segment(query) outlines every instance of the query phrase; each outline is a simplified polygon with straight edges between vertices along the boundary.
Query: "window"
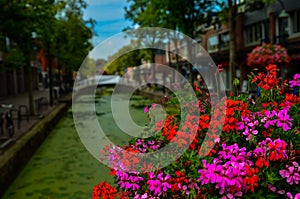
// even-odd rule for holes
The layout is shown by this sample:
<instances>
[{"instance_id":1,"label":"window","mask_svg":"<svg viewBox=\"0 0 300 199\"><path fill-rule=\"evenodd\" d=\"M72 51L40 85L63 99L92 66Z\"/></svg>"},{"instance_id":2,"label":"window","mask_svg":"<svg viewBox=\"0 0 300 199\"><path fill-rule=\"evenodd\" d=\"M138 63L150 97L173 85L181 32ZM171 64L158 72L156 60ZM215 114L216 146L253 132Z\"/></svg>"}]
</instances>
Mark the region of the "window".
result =
<instances>
[{"instance_id":1,"label":"window","mask_svg":"<svg viewBox=\"0 0 300 199\"><path fill-rule=\"evenodd\" d=\"M246 45L257 44L261 42L264 38L265 34L264 33L264 25L261 21L261 23L254 24L247 27L246 26L245 33L245 43Z\"/></svg>"},{"instance_id":2,"label":"window","mask_svg":"<svg viewBox=\"0 0 300 199\"><path fill-rule=\"evenodd\" d=\"M291 15L292 29L292 33L299 33L300 31L300 10L299 10L297 11L296 11L292 13L291 13L290 17Z\"/></svg>"},{"instance_id":3,"label":"window","mask_svg":"<svg viewBox=\"0 0 300 199\"><path fill-rule=\"evenodd\" d=\"M220 48L221 50L225 50L229 48L229 41L230 39L229 32L227 32L220 35Z\"/></svg>"},{"instance_id":4,"label":"window","mask_svg":"<svg viewBox=\"0 0 300 199\"><path fill-rule=\"evenodd\" d=\"M258 41L262 39L262 26L260 25L255 25L254 28L254 41Z\"/></svg>"},{"instance_id":5,"label":"window","mask_svg":"<svg viewBox=\"0 0 300 199\"><path fill-rule=\"evenodd\" d=\"M288 36L289 36L289 29L288 22L288 18L279 18L278 21L278 30L277 39L276 43L285 44L286 44Z\"/></svg>"},{"instance_id":6,"label":"window","mask_svg":"<svg viewBox=\"0 0 300 199\"><path fill-rule=\"evenodd\" d=\"M224 85L226 90L229 90L230 88L229 72L229 68L227 66L220 74Z\"/></svg>"},{"instance_id":7,"label":"window","mask_svg":"<svg viewBox=\"0 0 300 199\"><path fill-rule=\"evenodd\" d=\"M212 36L208 38L207 47L208 52L214 52L218 51L218 47L219 43L218 36L216 35L214 36Z\"/></svg>"}]
</instances>

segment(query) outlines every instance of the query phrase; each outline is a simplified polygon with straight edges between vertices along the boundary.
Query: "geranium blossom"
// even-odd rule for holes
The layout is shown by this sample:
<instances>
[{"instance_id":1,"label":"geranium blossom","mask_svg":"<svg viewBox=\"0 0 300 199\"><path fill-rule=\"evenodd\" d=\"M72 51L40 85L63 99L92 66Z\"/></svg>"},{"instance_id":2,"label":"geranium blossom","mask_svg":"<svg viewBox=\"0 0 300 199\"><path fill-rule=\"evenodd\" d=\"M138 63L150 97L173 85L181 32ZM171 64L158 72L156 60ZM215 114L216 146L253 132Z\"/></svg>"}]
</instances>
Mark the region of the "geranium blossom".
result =
<instances>
[{"instance_id":1,"label":"geranium blossom","mask_svg":"<svg viewBox=\"0 0 300 199\"><path fill-rule=\"evenodd\" d=\"M252 52L248 54L247 59L247 65L250 66L266 66L270 64L275 64L288 63L290 62L290 58L287 53L286 49L281 46L282 45L272 44L267 44L265 43L260 46L258 46L251 51Z\"/></svg>"},{"instance_id":2,"label":"geranium blossom","mask_svg":"<svg viewBox=\"0 0 300 199\"><path fill-rule=\"evenodd\" d=\"M184 104L181 111L167 116L164 121L155 121L155 136L147 138L134 138L127 144L121 147L117 146L107 146L101 151L112 166L111 173L114 177L116 187L104 183L94 186L93 199L105 198L164 199L217 198L228 199L250 197L255 197L262 193L265 198L279 198L300 199L299 187L300 177L300 170L298 157L299 153L299 109L300 97L285 87L298 87L300 83L300 74L296 75L288 84L287 80L281 81L278 74L279 69L273 64L262 65L267 71L250 76L251 83L260 88L261 95L249 103L249 96L241 94L231 95L217 102L216 106L211 110L212 102L206 99L209 95L198 88L198 94L205 95L205 100L199 99L197 104ZM179 158L167 165L155 171L150 170L154 165L149 164L153 159L159 164L164 158L173 154L183 148L187 149ZM142 155L155 154L144 162L133 156L137 153ZM165 151L165 154L156 156L156 151L162 149L168 145L172 145L171 150ZM192 112L197 110L201 112L200 116L188 115L184 114L186 110ZM268 57L255 57L261 62L266 62ZM278 53L274 59L282 59ZM128 172L138 168L140 172ZM149 112L150 105L144 110ZM155 109L155 104L150 106ZM193 136L191 132L197 132ZM270 49L265 49L270 53ZM221 120L223 114L225 118Z\"/></svg>"},{"instance_id":3,"label":"geranium blossom","mask_svg":"<svg viewBox=\"0 0 300 199\"><path fill-rule=\"evenodd\" d=\"M295 74L293 78L293 80L289 81L289 86L292 87L296 87L300 86L300 74Z\"/></svg>"},{"instance_id":4,"label":"geranium blossom","mask_svg":"<svg viewBox=\"0 0 300 199\"><path fill-rule=\"evenodd\" d=\"M155 196L157 196L164 195L170 188L171 190L171 186L168 182L169 178L170 180L170 175L168 174L167 173L164 178L163 175L164 175L163 173L159 173L157 176L152 172L150 172L149 177L150 175L150 179L147 182L147 183L149 186L149 190L152 191Z\"/></svg>"},{"instance_id":5,"label":"geranium blossom","mask_svg":"<svg viewBox=\"0 0 300 199\"><path fill-rule=\"evenodd\" d=\"M298 184L300 180L300 168L298 163L296 162L292 162L292 165L286 165L286 169L280 170L279 172L282 177L282 178L286 178L287 183L291 184L289 185Z\"/></svg>"}]
</instances>

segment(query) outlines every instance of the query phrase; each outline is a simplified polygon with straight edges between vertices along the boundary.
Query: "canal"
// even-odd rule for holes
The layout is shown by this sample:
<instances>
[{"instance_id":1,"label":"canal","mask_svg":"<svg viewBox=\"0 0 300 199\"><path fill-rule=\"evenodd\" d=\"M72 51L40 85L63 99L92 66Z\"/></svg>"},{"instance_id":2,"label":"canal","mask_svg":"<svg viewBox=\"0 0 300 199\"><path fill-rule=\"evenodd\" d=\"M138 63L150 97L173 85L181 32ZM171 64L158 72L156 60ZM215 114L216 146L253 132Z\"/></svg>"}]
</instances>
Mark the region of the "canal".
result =
<instances>
[{"instance_id":1,"label":"canal","mask_svg":"<svg viewBox=\"0 0 300 199\"><path fill-rule=\"evenodd\" d=\"M76 131L71 108L66 115L53 130L43 144L42 144L1 199L13 199L15 198L28 199L86 199L91 197L93 186L104 180L109 182L113 182L113 178L109 175L109 169L103 165L90 154L82 144ZM123 133L115 124L112 117L110 105L110 99L111 89L106 89L101 94L96 96L95 101L96 110L99 123L105 124L103 130L111 136L116 144L124 145L131 137ZM137 124L146 125L149 120L143 110L145 105L150 105L153 101L145 99L139 96L132 96L130 103L130 111L132 118ZM89 103L88 98L82 97L81 100L82 105Z\"/></svg>"}]
</instances>

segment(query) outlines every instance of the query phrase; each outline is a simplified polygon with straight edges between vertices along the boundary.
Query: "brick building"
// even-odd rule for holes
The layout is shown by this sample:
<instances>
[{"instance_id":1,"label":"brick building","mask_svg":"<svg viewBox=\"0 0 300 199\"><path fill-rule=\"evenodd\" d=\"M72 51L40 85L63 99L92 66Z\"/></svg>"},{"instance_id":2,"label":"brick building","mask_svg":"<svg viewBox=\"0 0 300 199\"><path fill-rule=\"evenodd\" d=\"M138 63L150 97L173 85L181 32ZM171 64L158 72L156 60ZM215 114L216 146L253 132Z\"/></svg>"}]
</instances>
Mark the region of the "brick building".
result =
<instances>
[{"instance_id":1,"label":"brick building","mask_svg":"<svg viewBox=\"0 0 300 199\"><path fill-rule=\"evenodd\" d=\"M0 35L0 98L8 96L26 92L28 89L28 75L26 69L25 71L26 66L21 66L20 62L17 67L11 64L7 63L6 64L4 60L7 55L12 57L9 59L14 59L15 62L18 62L18 52L12 50L15 50L16 45L7 38ZM30 64L31 64L32 73L33 89L38 89L38 83L40 80L39 75L41 70L39 62L37 60L33 60Z\"/></svg>"},{"instance_id":2,"label":"brick building","mask_svg":"<svg viewBox=\"0 0 300 199\"><path fill-rule=\"evenodd\" d=\"M237 75L241 80L245 79L247 74L250 70L246 63L247 54L258 45L260 45L264 42L269 43L280 44L288 50L288 53L292 59L285 73L285 77L289 78L295 73L300 72L300 0L277 0L272 4L263 6L251 12L245 12L245 8L246 4L241 0L239 7L239 11L236 18L236 27L235 31L236 35L235 39L236 51L236 67ZM202 35L202 45L210 54L216 64L222 64L225 69L222 75L226 87L229 88L229 45L229 29L227 24L217 24L207 28L205 34Z\"/></svg>"}]
</instances>

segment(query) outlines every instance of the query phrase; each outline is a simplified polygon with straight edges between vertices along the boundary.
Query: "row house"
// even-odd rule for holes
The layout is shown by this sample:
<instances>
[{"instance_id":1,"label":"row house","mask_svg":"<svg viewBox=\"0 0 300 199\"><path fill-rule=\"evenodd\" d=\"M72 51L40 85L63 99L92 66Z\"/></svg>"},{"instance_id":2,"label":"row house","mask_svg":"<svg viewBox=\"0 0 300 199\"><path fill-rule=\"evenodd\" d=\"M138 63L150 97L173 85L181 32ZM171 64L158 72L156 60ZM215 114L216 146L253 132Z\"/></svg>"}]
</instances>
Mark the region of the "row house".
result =
<instances>
[{"instance_id":1,"label":"row house","mask_svg":"<svg viewBox=\"0 0 300 199\"><path fill-rule=\"evenodd\" d=\"M236 53L236 76L242 80L246 80L247 74L250 70L246 63L247 54L258 45L261 45L263 42L270 43L280 44L286 48L291 58L291 62L288 68L281 74L284 74L285 78L290 78L295 73L300 72L299 64L300 66L300 1L296 0L277 0L272 4L263 6L251 12L245 12L245 5L243 0L241 0L236 19L235 39ZM228 90L230 86L229 77L229 29L228 24L217 24L207 28L205 32L202 36L202 46L206 49L213 59L216 64L222 64L225 70L222 74L224 82Z\"/></svg>"},{"instance_id":2,"label":"row house","mask_svg":"<svg viewBox=\"0 0 300 199\"><path fill-rule=\"evenodd\" d=\"M9 56L11 61L16 57L18 53L16 50L15 52L16 46L8 37L4 37L0 35L0 98L4 98L4 97L17 94L26 92L28 89L28 75L24 67L20 65L18 66L13 66L13 64L4 60ZM38 83L40 80L39 76L41 68L39 63L36 59L30 63L32 71L33 89L38 89ZM17 59L13 61L18 61Z\"/></svg>"}]
</instances>

